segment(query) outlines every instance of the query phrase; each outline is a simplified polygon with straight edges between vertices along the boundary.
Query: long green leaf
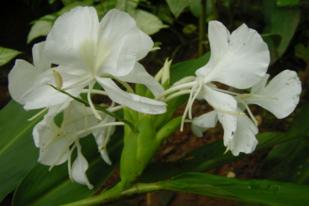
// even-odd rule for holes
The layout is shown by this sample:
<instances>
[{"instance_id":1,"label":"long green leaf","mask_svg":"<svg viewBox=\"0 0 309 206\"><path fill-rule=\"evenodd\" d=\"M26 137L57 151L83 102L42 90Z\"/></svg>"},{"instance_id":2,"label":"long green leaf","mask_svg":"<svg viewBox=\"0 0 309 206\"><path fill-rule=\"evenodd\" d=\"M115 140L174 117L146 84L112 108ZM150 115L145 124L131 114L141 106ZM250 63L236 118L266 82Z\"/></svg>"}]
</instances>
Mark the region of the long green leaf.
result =
<instances>
[{"instance_id":1,"label":"long green leaf","mask_svg":"<svg viewBox=\"0 0 309 206\"><path fill-rule=\"evenodd\" d=\"M0 132L1 136L0 141L0 185L0 201L17 186L22 179L31 169L35 165L37 157L37 150L33 144L32 135L32 129L37 121L28 122L28 120L35 112L25 112L23 108L16 103L12 101L5 107L0 111Z\"/></svg>"},{"instance_id":2,"label":"long green leaf","mask_svg":"<svg viewBox=\"0 0 309 206\"><path fill-rule=\"evenodd\" d=\"M166 181L162 181L155 184L162 189L185 192L188 192L203 195L214 197L218 197L243 201L261 203L271 205L276 205L303 206L309 204L309 186L300 185L266 180L241 180L201 173L186 173Z\"/></svg>"}]
</instances>

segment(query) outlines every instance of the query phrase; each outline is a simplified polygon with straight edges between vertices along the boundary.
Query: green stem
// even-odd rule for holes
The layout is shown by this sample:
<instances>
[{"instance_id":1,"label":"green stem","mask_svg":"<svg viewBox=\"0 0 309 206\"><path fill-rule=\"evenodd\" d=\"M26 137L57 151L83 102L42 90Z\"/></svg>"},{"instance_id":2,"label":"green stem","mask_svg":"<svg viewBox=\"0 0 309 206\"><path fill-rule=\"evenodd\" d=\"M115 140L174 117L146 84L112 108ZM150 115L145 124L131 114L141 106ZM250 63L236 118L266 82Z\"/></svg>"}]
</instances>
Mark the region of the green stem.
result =
<instances>
[{"instance_id":1,"label":"green stem","mask_svg":"<svg viewBox=\"0 0 309 206\"><path fill-rule=\"evenodd\" d=\"M119 199L126 196L154 191L156 191L162 189L162 188L159 184L155 183L141 183L134 185L130 188L126 190L123 190L123 185L120 181L117 185L110 189L102 192L102 193L96 196L88 198L78 201L62 205L65 206L87 206L101 204L113 201L114 200Z\"/></svg>"},{"instance_id":2,"label":"green stem","mask_svg":"<svg viewBox=\"0 0 309 206\"><path fill-rule=\"evenodd\" d=\"M199 38L198 51L198 55L201 56L204 52L204 48L205 34L205 30L206 10L206 0L200 0L201 2L201 13L199 19Z\"/></svg>"}]
</instances>

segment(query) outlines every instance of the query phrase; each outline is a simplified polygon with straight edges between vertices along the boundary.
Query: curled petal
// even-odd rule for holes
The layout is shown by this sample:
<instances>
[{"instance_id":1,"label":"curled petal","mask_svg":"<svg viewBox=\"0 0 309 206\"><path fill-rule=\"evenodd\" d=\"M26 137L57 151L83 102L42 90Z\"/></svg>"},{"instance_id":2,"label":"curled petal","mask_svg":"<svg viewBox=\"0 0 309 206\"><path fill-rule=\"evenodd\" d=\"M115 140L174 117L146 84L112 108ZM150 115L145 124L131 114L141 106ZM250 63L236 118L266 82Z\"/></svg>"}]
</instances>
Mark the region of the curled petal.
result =
<instances>
[{"instance_id":1,"label":"curled petal","mask_svg":"<svg viewBox=\"0 0 309 206\"><path fill-rule=\"evenodd\" d=\"M164 91L163 87L149 74L141 64L137 63L136 64L133 70L128 74L124 76L118 76L117 78L122 81L133 83L136 83L145 85L156 97L161 95Z\"/></svg>"},{"instance_id":2,"label":"curled petal","mask_svg":"<svg viewBox=\"0 0 309 206\"><path fill-rule=\"evenodd\" d=\"M258 130L254 123L245 115L242 115L237 118L237 127L233 140L229 142L227 146L234 156L238 156L240 152L248 154L252 153L255 149L258 142L255 136L258 132Z\"/></svg>"},{"instance_id":3,"label":"curled petal","mask_svg":"<svg viewBox=\"0 0 309 206\"><path fill-rule=\"evenodd\" d=\"M88 168L88 162L87 160L82 153L80 144L77 147L77 156L72 165L70 172L71 172L70 177L76 182L80 184L85 185L90 189L93 189L93 185L91 185L86 174L86 172ZM79 144L78 142L77 144Z\"/></svg>"},{"instance_id":4,"label":"curled petal","mask_svg":"<svg viewBox=\"0 0 309 206\"><path fill-rule=\"evenodd\" d=\"M97 78L98 83L103 87L107 94L113 101L125 106L126 106L136 111L148 114L160 114L165 112L166 110L166 105L164 102L158 101L126 92L122 90L116 85L114 81L108 78Z\"/></svg>"},{"instance_id":5,"label":"curled petal","mask_svg":"<svg viewBox=\"0 0 309 206\"><path fill-rule=\"evenodd\" d=\"M203 132L210 128L214 128L216 125L218 120L217 113L216 111L211 111L213 112L209 112L193 119L192 123L191 128L193 132L196 136L201 137L203 136Z\"/></svg>"}]
</instances>

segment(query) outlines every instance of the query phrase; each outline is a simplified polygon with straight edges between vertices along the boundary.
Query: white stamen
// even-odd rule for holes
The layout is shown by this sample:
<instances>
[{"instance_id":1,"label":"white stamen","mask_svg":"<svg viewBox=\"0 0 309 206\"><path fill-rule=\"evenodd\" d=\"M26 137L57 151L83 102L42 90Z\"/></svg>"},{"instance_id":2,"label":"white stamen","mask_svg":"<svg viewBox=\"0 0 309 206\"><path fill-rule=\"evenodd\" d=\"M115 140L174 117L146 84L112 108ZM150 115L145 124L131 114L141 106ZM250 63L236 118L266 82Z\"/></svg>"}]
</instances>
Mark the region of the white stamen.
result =
<instances>
[{"instance_id":1,"label":"white stamen","mask_svg":"<svg viewBox=\"0 0 309 206\"><path fill-rule=\"evenodd\" d=\"M165 100L168 101L174 98L187 94L188 94L192 91L189 89L185 90L184 90L176 92L166 97Z\"/></svg>"},{"instance_id":2,"label":"white stamen","mask_svg":"<svg viewBox=\"0 0 309 206\"><path fill-rule=\"evenodd\" d=\"M83 134L83 133L87 133L92 131L93 130L106 127L113 126L123 126L124 124L124 122L113 122L107 123L103 122L95 126L87 128L88 129L81 130L74 134L74 135L79 136Z\"/></svg>"},{"instance_id":3,"label":"white stamen","mask_svg":"<svg viewBox=\"0 0 309 206\"><path fill-rule=\"evenodd\" d=\"M87 99L90 107L94 115L97 119L102 120L102 118L99 114L97 110L96 110L91 98L91 94L92 90L94 84L92 83L90 83L89 86L87 95Z\"/></svg>"}]
</instances>

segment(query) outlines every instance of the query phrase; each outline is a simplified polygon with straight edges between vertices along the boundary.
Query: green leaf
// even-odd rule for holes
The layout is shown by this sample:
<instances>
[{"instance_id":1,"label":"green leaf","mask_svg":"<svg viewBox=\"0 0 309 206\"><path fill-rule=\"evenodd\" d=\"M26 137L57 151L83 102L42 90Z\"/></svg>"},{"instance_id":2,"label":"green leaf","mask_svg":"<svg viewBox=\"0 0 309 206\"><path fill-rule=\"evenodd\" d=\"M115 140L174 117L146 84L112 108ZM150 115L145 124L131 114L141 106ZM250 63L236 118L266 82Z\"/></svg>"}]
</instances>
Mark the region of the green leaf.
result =
<instances>
[{"instance_id":1,"label":"green leaf","mask_svg":"<svg viewBox=\"0 0 309 206\"><path fill-rule=\"evenodd\" d=\"M16 103L12 101L0 111L0 131L1 135L0 142L0 162L1 166L0 173L0 180L1 184L0 191L0 201L17 186L24 177L32 168L35 164L37 160L37 151L32 140L32 127L36 124L38 120L29 122L28 119L33 116L34 112L25 112L23 108Z\"/></svg>"},{"instance_id":2,"label":"green leaf","mask_svg":"<svg viewBox=\"0 0 309 206\"><path fill-rule=\"evenodd\" d=\"M277 6L295 6L299 5L300 1L298 0L277 0L276 2Z\"/></svg>"},{"instance_id":3,"label":"green leaf","mask_svg":"<svg viewBox=\"0 0 309 206\"><path fill-rule=\"evenodd\" d=\"M188 5L189 7L189 0L166 0L167 3L171 11L175 16L177 18Z\"/></svg>"},{"instance_id":4,"label":"green leaf","mask_svg":"<svg viewBox=\"0 0 309 206\"><path fill-rule=\"evenodd\" d=\"M242 201L276 205L285 205L302 206L309 202L309 186L300 185L266 180L241 180L201 173L185 173L166 181L162 181L154 184L161 189L168 190L187 192L214 197L218 197Z\"/></svg>"},{"instance_id":5,"label":"green leaf","mask_svg":"<svg viewBox=\"0 0 309 206\"><path fill-rule=\"evenodd\" d=\"M82 145L83 153L86 157L89 163L89 168L87 172L87 175L90 181L96 187L90 191L87 187L73 182L69 179L66 164L54 167L49 173L48 167L39 164L32 170L30 172L18 187L14 195L13 204L15 206L50 206L59 205L70 202L90 196L97 192L101 189L106 180L112 175L119 159L121 145L122 141L121 135L119 132L112 136L113 140L108 146L110 156L113 161L113 165L110 166L103 162L97 150L96 144L91 136L83 139L81 143Z\"/></svg>"},{"instance_id":6,"label":"green leaf","mask_svg":"<svg viewBox=\"0 0 309 206\"><path fill-rule=\"evenodd\" d=\"M295 56L299 58L300 58L306 62L309 62L309 49L308 45L306 48L303 44L299 44L295 46Z\"/></svg>"},{"instance_id":7,"label":"green leaf","mask_svg":"<svg viewBox=\"0 0 309 206\"><path fill-rule=\"evenodd\" d=\"M274 50L272 58L273 63L274 62L283 55L288 47L290 42L294 35L298 26L300 19L300 13L299 8L277 7L274 0L264 0L264 5L263 10L266 23L265 31L263 32L275 35L281 35L281 40L279 44L276 48L271 47L270 49Z\"/></svg>"},{"instance_id":8,"label":"green leaf","mask_svg":"<svg viewBox=\"0 0 309 206\"><path fill-rule=\"evenodd\" d=\"M29 33L28 34L27 39L27 43L29 43L35 39L41 36L46 36L48 34L52 27L53 23L52 21L40 20L36 21L35 21L31 28Z\"/></svg>"},{"instance_id":9,"label":"green leaf","mask_svg":"<svg viewBox=\"0 0 309 206\"><path fill-rule=\"evenodd\" d=\"M157 33L160 30L167 27L167 25L163 24L161 20L156 16L155 15L143 10L138 9L138 10L135 11L134 17L139 28L146 33L150 35Z\"/></svg>"},{"instance_id":10,"label":"green leaf","mask_svg":"<svg viewBox=\"0 0 309 206\"><path fill-rule=\"evenodd\" d=\"M12 60L18 55L22 52L16 50L2 47L0 47L0 66L4 65L11 61Z\"/></svg>"},{"instance_id":11,"label":"green leaf","mask_svg":"<svg viewBox=\"0 0 309 206\"><path fill-rule=\"evenodd\" d=\"M171 84L179 80L184 77L192 75L194 75L195 71L199 68L206 64L210 56L210 52L206 53L202 56L196 59L185 61L175 64L172 65L171 70Z\"/></svg>"}]
</instances>

